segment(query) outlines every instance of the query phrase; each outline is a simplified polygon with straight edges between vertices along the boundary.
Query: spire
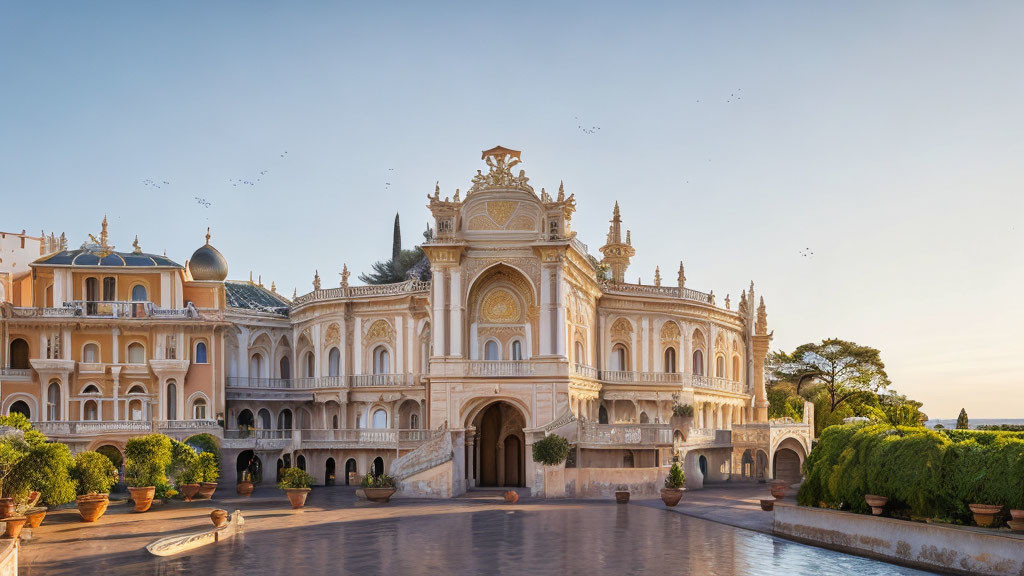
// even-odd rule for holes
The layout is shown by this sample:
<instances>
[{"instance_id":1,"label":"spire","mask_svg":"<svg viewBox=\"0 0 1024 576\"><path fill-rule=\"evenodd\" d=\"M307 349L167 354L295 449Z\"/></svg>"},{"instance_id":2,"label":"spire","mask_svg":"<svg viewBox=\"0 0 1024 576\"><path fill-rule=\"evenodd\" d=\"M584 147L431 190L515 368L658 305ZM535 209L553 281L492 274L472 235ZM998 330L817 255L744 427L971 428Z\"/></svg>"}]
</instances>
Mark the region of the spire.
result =
<instances>
[{"instance_id":1,"label":"spire","mask_svg":"<svg viewBox=\"0 0 1024 576\"><path fill-rule=\"evenodd\" d=\"M271 292L276 294L276 284L273 280L272 282L271 287Z\"/></svg>"},{"instance_id":2,"label":"spire","mask_svg":"<svg viewBox=\"0 0 1024 576\"><path fill-rule=\"evenodd\" d=\"M293 290L292 300L298 299L297 298L297 287L294 287Z\"/></svg>"},{"instance_id":3,"label":"spire","mask_svg":"<svg viewBox=\"0 0 1024 576\"><path fill-rule=\"evenodd\" d=\"M767 315L763 295L760 299L759 305L757 309L757 317L755 327L755 333L759 335L767 335Z\"/></svg>"},{"instance_id":4,"label":"spire","mask_svg":"<svg viewBox=\"0 0 1024 576\"><path fill-rule=\"evenodd\" d=\"M685 283L686 279L684 269L684 265L682 261L680 261L678 273L677 278L678 286L681 290L685 287Z\"/></svg>"},{"instance_id":5,"label":"spire","mask_svg":"<svg viewBox=\"0 0 1024 576\"><path fill-rule=\"evenodd\" d=\"M621 215L619 205L616 200L613 210L613 216L610 223L606 244L599 249L603 255L602 263L607 265L611 272L611 280L620 283L624 282L625 272L629 265L631 257L635 255L635 251L631 246L631 241L629 231L627 231L626 243L622 243L621 228Z\"/></svg>"},{"instance_id":6,"label":"spire","mask_svg":"<svg viewBox=\"0 0 1024 576\"><path fill-rule=\"evenodd\" d=\"M347 288L349 285L348 281L350 273L347 267L347 264L343 264L343 269L340 274L341 278L340 286L343 288Z\"/></svg>"},{"instance_id":7,"label":"spire","mask_svg":"<svg viewBox=\"0 0 1024 576\"><path fill-rule=\"evenodd\" d=\"M206 238L206 245L210 245L211 231L210 227L208 227L207 230L205 238Z\"/></svg>"},{"instance_id":8,"label":"spire","mask_svg":"<svg viewBox=\"0 0 1024 576\"><path fill-rule=\"evenodd\" d=\"M661 286L662 281L660 273L660 267L656 265L656 272L655 270L654 280L655 286Z\"/></svg>"},{"instance_id":9,"label":"spire","mask_svg":"<svg viewBox=\"0 0 1024 576\"><path fill-rule=\"evenodd\" d=\"M249 282L250 284L254 284L253 279L253 273L250 269L249 280Z\"/></svg>"},{"instance_id":10,"label":"spire","mask_svg":"<svg viewBox=\"0 0 1024 576\"><path fill-rule=\"evenodd\" d=\"M313 281L313 285L314 291L319 291L321 288L321 280L317 270L315 270L315 273Z\"/></svg>"},{"instance_id":11,"label":"spire","mask_svg":"<svg viewBox=\"0 0 1024 576\"><path fill-rule=\"evenodd\" d=\"M401 235L399 214L396 212L394 224L393 237L392 260L392 265L397 267L401 252Z\"/></svg>"},{"instance_id":12,"label":"spire","mask_svg":"<svg viewBox=\"0 0 1024 576\"><path fill-rule=\"evenodd\" d=\"M142 254L142 251L138 241L138 237L136 234L132 245L133 247L133 254Z\"/></svg>"},{"instance_id":13,"label":"spire","mask_svg":"<svg viewBox=\"0 0 1024 576\"><path fill-rule=\"evenodd\" d=\"M564 201L565 197L564 188L564 182L560 180L559 188L558 190L557 201L560 202Z\"/></svg>"}]
</instances>

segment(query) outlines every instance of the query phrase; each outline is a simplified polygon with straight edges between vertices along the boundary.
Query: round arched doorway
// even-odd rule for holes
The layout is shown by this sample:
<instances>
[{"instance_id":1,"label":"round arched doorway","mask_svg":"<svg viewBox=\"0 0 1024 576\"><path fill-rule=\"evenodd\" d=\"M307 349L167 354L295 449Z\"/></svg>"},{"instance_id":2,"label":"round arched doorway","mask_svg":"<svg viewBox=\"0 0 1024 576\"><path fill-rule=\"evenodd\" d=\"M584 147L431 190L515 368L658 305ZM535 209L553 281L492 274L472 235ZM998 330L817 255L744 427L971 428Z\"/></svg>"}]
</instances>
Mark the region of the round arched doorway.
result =
<instances>
[{"instance_id":1,"label":"round arched doorway","mask_svg":"<svg viewBox=\"0 0 1024 576\"><path fill-rule=\"evenodd\" d=\"M262 473L262 463L259 457L251 450L245 450L240 453L236 460L236 471L238 480L240 480L245 476L245 472L249 473L251 483L260 484Z\"/></svg>"},{"instance_id":2,"label":"round arched doorway","mask_svg":"<svg viewBox=\"0 0 1024 576\"><path fill-rule=\"evenodd\" d=\"M780 443L774 454L772 465L772 475L774 479L783 481L791 484L799 482L802 476L801 471L801 467L804 454L803 448L799 441L793 438L787 438Z\"/></svg>"},{"instance_id":3,"label":"round arched doorway","mask_svg":"<svg viewBox=\"0 0 1024 576\"><path fill-rule=\"evenodd\" d=\"M345 485L355 484L358 483L358 478L356 478L357 470L357 464L355 459L349 458L345 464Z\"/></svg>"},{"instance_id":4,"label":"round arched doorway","mask_svg":"<svg viewBox=\"0 0 1024 576\"><path fill-rule=\"evenodd\" d=\"M325 465L325 485L335 485L336 464L334 458L328 458Z\"/></svg>"},{"instance_id":5,"label":"round arched doorway","mask_svg":"<svg viewBox=\"0 0 1024 576\"><path fill-rule=\"evenodd\" d=\"M473 426L476 430L474 468L477 486L525 486L525 438L524 433L525 419L521 411L510 403L500 401L491 404L478 413L473 420Z\"/></svg>"}]
</instances>

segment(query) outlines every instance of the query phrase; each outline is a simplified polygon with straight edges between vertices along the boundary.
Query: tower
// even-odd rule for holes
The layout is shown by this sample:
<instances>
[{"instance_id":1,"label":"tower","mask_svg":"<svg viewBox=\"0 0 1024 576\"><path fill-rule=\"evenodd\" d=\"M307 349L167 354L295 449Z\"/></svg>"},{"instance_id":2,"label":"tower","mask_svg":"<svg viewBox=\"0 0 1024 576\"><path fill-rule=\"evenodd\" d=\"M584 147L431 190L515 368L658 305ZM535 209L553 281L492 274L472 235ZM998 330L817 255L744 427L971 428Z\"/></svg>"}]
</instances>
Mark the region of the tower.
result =
<instances>
[{"instance_id":1,"label":"tower","mask_svg":"<svg viewBox=\"0 0 1024 576\"><path fill-rule=\"evenodd\" d=\"M626 230L626 241L622 242L621 227L621 219L619 206L616 201L613 212L613 216L605 245L599 249L603 255L602 262L608 265L611 271L613 281L619 283L624 282L625 273L630 263L630 259L635 253L635 249L631 246L630 231Z\"/></svg>"}]
</instances>

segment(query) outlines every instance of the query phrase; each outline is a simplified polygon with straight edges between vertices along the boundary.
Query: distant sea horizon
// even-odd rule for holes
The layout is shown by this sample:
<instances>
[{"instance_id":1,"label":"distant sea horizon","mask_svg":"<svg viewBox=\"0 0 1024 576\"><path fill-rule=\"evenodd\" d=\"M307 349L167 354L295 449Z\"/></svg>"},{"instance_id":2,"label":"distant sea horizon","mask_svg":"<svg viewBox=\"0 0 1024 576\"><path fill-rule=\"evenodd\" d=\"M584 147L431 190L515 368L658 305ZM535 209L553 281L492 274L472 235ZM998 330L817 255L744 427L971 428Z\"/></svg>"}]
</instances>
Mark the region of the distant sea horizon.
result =
<instances>
[{"instance_id":1,"label":"distant sea horizon","mask_svg":"<svg viewBox=\"0 0 1024 576\"><path fill-rule=\"evenodd\" d=\"M969 429L975 429L981 425L999 425L1003 424L1024 425L1024 418L972 418L968 417ZM946 428L955 428L957 420L955 417L951 419L930 419L925 422L925 426L929 428L934 428L936 424L941 424Z\"/></svg>"}]
</instances>

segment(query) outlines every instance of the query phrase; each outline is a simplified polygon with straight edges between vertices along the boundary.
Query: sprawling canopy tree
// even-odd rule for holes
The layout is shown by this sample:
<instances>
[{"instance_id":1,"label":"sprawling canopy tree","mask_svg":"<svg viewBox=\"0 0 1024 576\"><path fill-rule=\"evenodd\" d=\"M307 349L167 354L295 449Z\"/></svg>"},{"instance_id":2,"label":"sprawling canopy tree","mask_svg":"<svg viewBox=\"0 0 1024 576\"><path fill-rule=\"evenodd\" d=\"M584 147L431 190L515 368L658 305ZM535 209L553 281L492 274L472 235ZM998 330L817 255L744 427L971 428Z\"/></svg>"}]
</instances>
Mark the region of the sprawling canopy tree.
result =
<instances>
[{"instance_id":1,"label":"sprawling canopy tree","mask_svg":"<svg viewBox=\"0 0 1024 576\"><path fill-rule=\"evenodd\" d=\"M802 385L819 384L828 396L832 413L840 404L865 393L877 393L891 384L877 349L838 339L826 339L821 342L801 345L791 354L776 352L772 354L767 365L770 380L774 382L786 381L796 384L798 394Z\"/></svg>"}]
</instances>

